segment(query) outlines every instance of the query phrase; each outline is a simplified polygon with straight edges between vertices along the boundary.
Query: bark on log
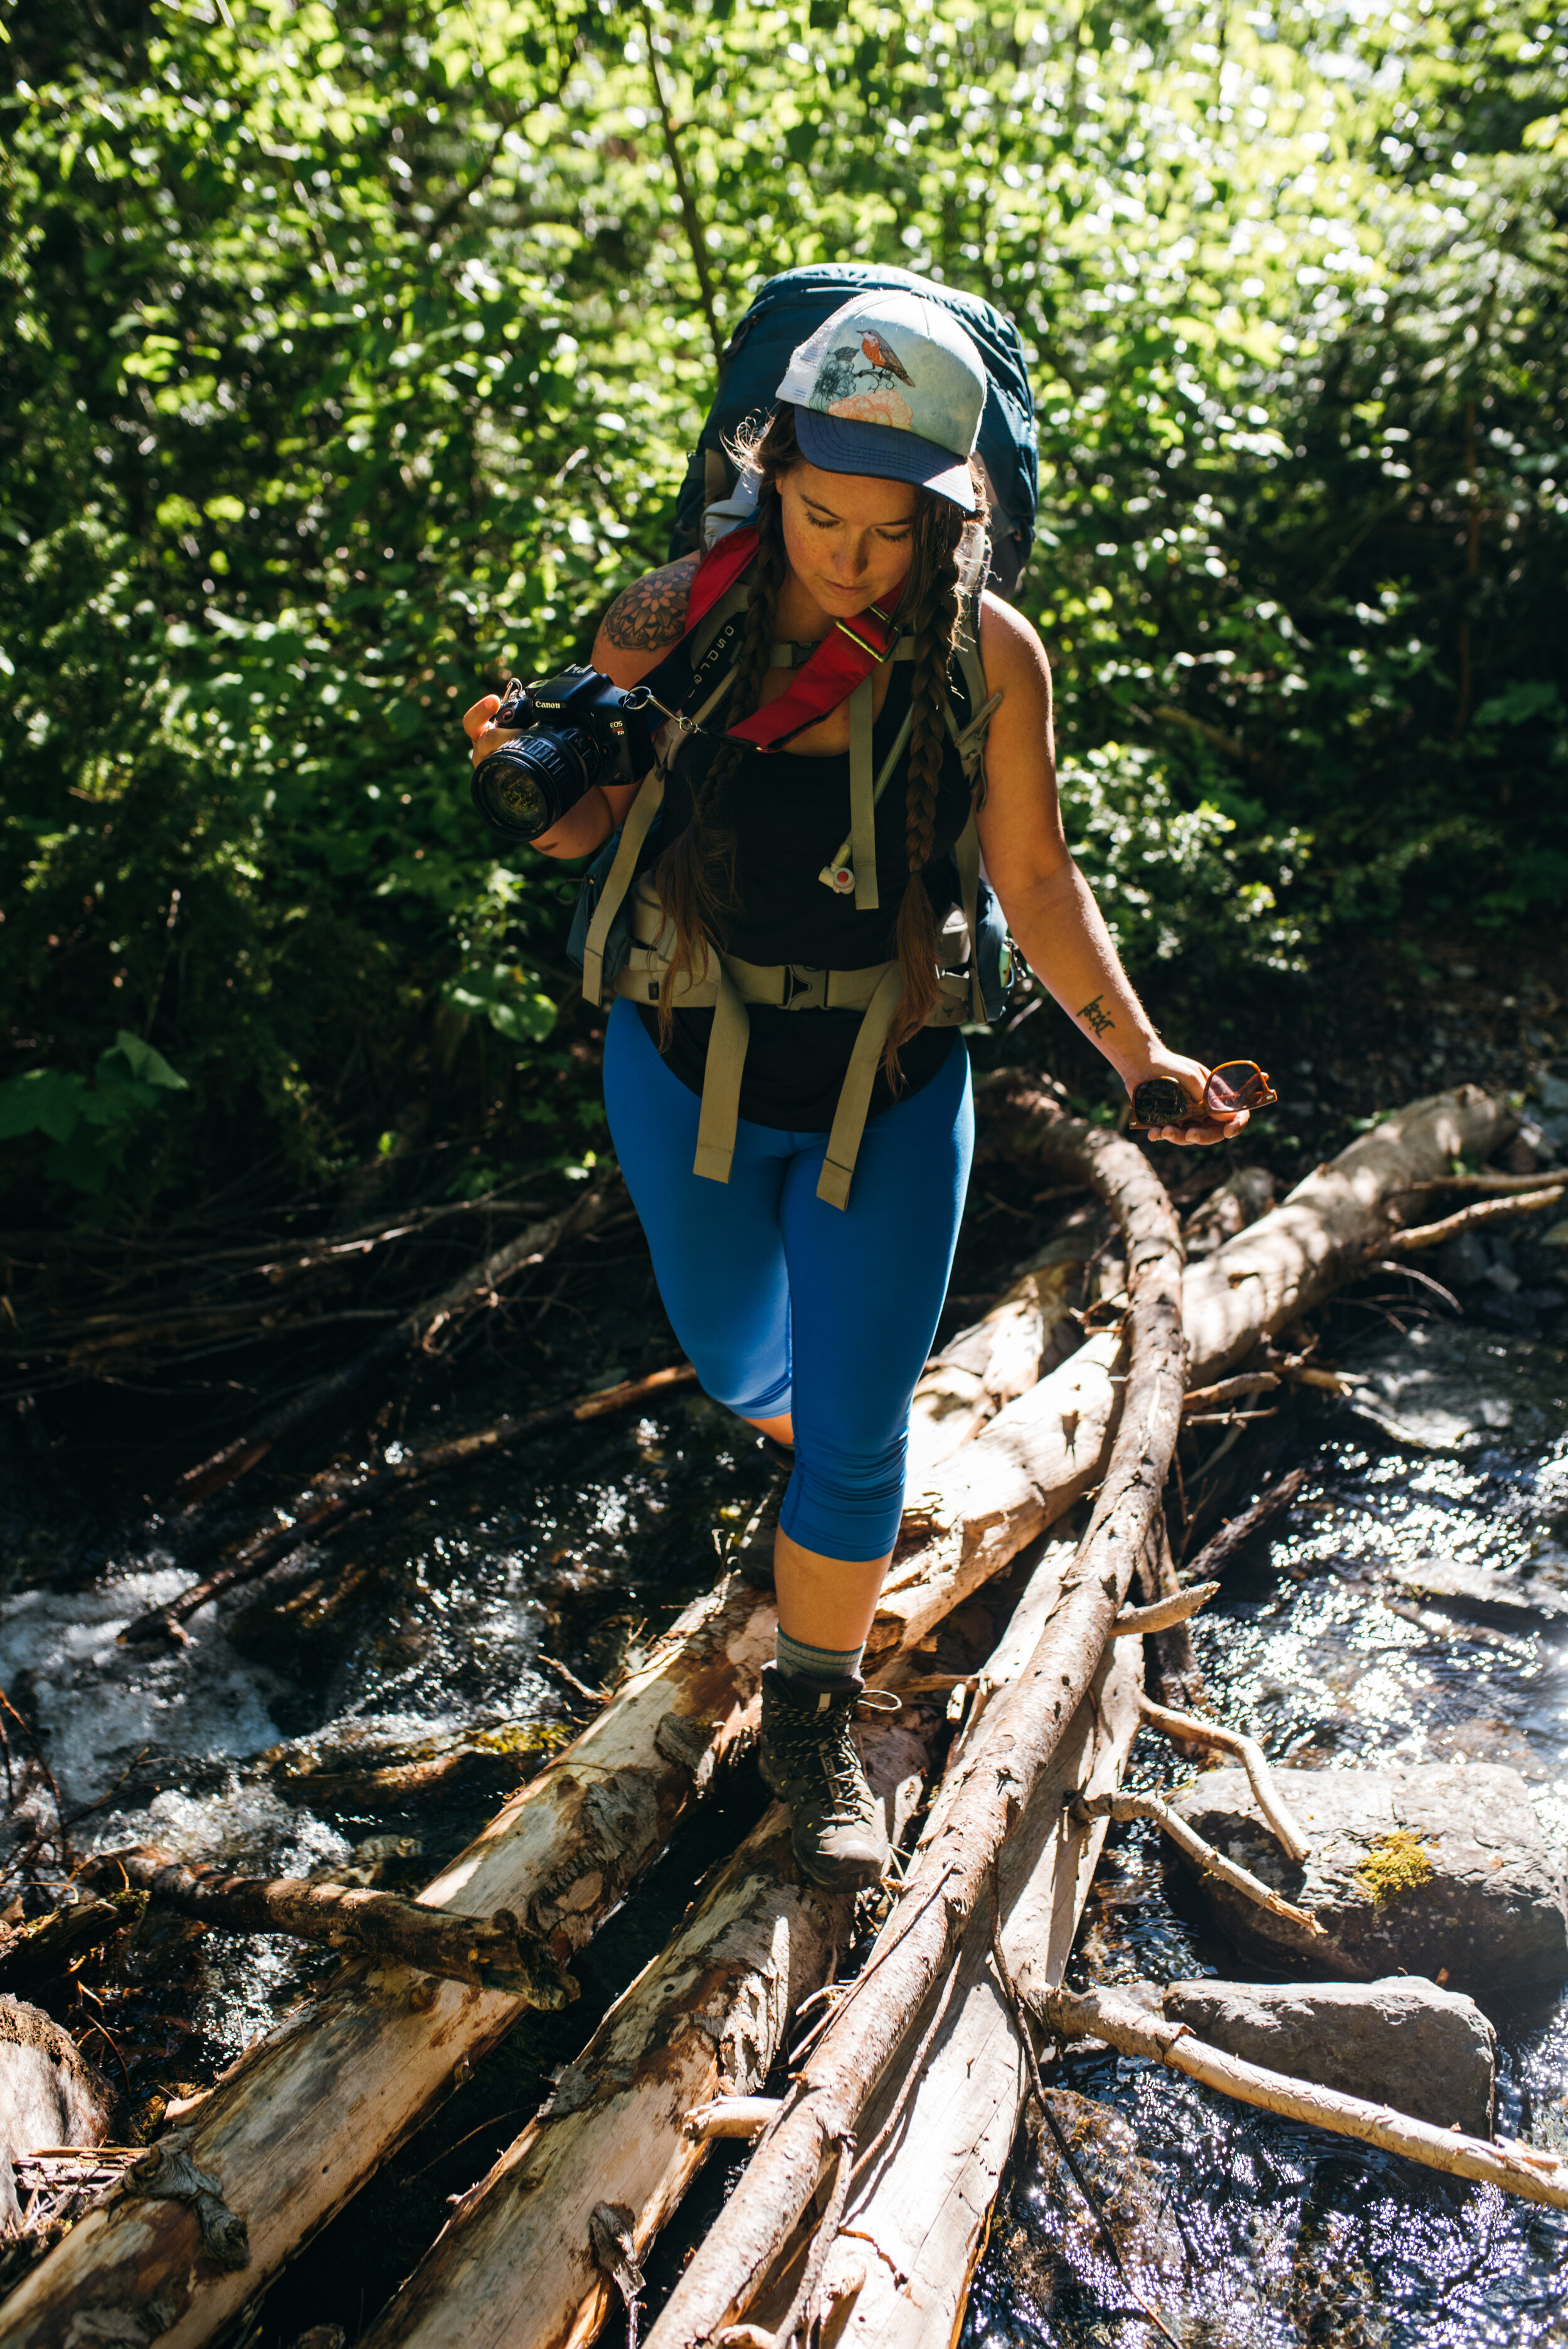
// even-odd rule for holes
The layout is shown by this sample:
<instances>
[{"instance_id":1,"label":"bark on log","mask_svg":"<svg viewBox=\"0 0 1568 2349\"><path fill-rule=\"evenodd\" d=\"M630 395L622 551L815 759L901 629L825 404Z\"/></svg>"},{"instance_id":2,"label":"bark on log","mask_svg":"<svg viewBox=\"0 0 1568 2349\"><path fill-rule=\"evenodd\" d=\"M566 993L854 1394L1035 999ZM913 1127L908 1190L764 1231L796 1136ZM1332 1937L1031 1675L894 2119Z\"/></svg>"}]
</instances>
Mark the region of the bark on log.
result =
<instances>
[{"instance_id":1,"label":"bark on log","mask_svg":"<svg viewBox=\"0 0 1568 2349\"><path fill-rule=\"evenodd\" d=\"M990 1965L990 1906L984 1901L971 1919L960 1954L958 1991L891 2143L853 2185L844 2221L824 2272L825 2297L837 2304L831 2328L835 2342L860 2349L944 2349L954 2340L1029 2086L1016 2026ZM1076 1827L1063 1806L1076 1786L1096 1794L1116 1786L1137 1730L1140 1652L1133 1642L1109 1647L1098 1676L1026 1813L1003 1847L999 1888L1003 1948L1011 1971L1038 1996L1060 1982L1101 1847L1104 1826ZM890 2071L865 2115L867 2141L883 2126L901 2085ZM796 2263L792 2259L780 2288L771 2288L758 2313L765 2326L781 2313Z\"/></svg>"},{"instance_id":2,"label":"bark on log","mask_svg":"<svg viewBox=\"0 0 1568 2349\"><path fill-rule=\"evenodd\" d=\"M200 2112L195 2159L223 2177L250 2223L252 2262L242 2278L192 2272L189 2219L174 2205L120 2206L82 2220L5 2303L8 2349L64 2343L78 2313L96 2306L142 2308L167 2290L175 2313L160 2349L191 2349L210 2339L449 2093L456 2067L482 2054L521 2012L514 2000L447 1984L424 2013L408 2006L407 1980L393 1973L373 1990L359 1974L251 2047ZM694 1789L735 1733L772 1641L773 1607L761 1595L730 1583L680 1618L653 1659L587 1731L507 1807L421 1899L480 1915L510 1907L568 1960L660 1849ZM999 1415L918 1494L873 1635L872 1660L885 1668L902 1637L918 1638L1099 1481L1119 1389L1120 1339L1103 1333ZM1191 1375L1217 1377L1380 1244L1398 1189L1441 1174L1458 1154L1485 1154L1508 1130L1508 1112L1469 1088L1402 1112L1188 1274ZM1039 1140L1058 1153L1067 1142L1060 1132Z\"/></svg>"},{"instance_id":3,"label":"bark on log","mask_svg":"<svg viewBox=\"0 0 1568 2349\"><path fill-rule=\"evenodd\" d=\"M516 2349L523 2341L570 2349L593 2340L620 2296L595 2261L590 2220L601 2202L616 2205L637 2258L673 2213L708 2152L685 2126L690 2107L719 2096L747 2097L762 2085L800 2001L823 1982L834 1957L852 1938L854 1895L825 1893L800 1880L789 1857L788 1816L778 1804L718 1871L665 1950L615 2004L576 2060L560 2075L551 2101L457 2207L442 2235L362 2340L362 2349ZM931 1763L936 1733L934 1714L915 1732L901 1723L863 1733L868 1771L895 1828L906 1824Z\"/></svg>"},{"instance_id":4,"label":"bark on log","mask_svg":"<svg viewBox=\"0 0 1568 2349\"><path fill-rule=\"evenodd\" d=\"M512 1913L504 1909L489 1919L452 1915L397 1895L326 1882L229 1876L153 1846L102 1855L91 1864L95 1879L111 1878L118 1873L153 1899L202 1924L231 1931L282 1935L337 1949L376 1965L392 1963L488 1991L501 1991L535 2008L558 2009L577 1997L577 1988L547 1945L524 1931Z\"/></svg>"},{"instance_id":5,"label":"bark on log","mask_svg":"<svg viewBox=\"0 0 1568 2349\"><path fill-rule=\"evenodd\" d=\"M903 2049L934 1985L948 1982L975 1910L985 1911L991 1870L1012 1818L1026 1806L1060 1749L1094 1678L1161 1496L1178 1429L1181 1387L1179 1237L1172 1208L1146 1164L1130 1145L1100 1136L1081 1145L1127 1232L1131 1354L1128 1397L1109 1473L1084 1541L1055 1594L1047 1624L1020 1677L992 1704L937 1812L903 1895L865 1970L796 2077L796 2088L648 2336L647 2349L684 2349L715 2339L761 2288L813 2193L824 2153L855 2132L887 2064Z\"/></svg>"},{"instance_id":6,"label":"bark on log","mask_svg":"<svg viewBox=\"0 0 1568 2349\"><path fill-rule=\"evenodd\" d=\"M1250 2063L1205 2044L1184 2025L1150 2015L1113 1990L1100 1988L1080 1995L1055 1989L1030 1996L1048 2028L1068 2039L1099 2037L1127 2054L1151 2059L1241 2101L1402 2156L1450 2174L1487 2182L1533 2202L1568 2209L1568 2162L1559 2154L1470 2137Z\"/></svg>"}]
</instances>

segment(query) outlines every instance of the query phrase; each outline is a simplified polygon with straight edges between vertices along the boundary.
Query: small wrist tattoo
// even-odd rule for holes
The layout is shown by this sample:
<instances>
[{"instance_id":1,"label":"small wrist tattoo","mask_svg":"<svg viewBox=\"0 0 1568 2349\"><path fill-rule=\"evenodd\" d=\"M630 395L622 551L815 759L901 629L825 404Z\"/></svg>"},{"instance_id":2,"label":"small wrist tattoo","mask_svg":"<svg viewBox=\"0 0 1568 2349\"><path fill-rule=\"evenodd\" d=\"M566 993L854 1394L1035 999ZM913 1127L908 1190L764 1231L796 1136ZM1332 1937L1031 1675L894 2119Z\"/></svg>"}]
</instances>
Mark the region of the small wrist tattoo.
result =
<instances>
[{"instance_id":1,"label":"small wrist tattoo","mask_svg":"<svg viewBox=\"0 0 1568 2349\"><path fill-rule=\"evenodd\" d=\"M1115 1025L1114 1020L1102 1009L1103 997L1098 996L1081 1009L1077 1016L1088 1026L1097 1037L1102 1036Z\"/></svg>"}]
</instances>

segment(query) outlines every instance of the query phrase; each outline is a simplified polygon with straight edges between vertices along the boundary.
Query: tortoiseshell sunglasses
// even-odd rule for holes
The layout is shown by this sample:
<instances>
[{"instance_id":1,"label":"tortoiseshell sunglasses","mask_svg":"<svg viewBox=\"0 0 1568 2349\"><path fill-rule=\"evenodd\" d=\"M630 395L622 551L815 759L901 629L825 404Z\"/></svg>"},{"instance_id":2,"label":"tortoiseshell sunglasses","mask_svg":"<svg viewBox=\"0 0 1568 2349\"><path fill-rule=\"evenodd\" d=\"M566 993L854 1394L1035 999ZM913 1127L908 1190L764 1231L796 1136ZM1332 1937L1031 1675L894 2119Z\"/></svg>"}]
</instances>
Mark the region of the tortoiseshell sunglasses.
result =
<instances>
[{"instance_id":1,"label":"tortoiseshell sunglasses","mask_svg":"<svg viewBox=\"0 0 1568 2349\"><path fill-rule=\"evenodd\" d=\"M1234 1061L1222 1063L1209 1072L1200 1107L1177 1080L1161 1077L1143 1081L1133 1093L1131 1125L1138 1129L1163 1126L1190 1126L1213 1121L1222 1123L1242 1111L1250 1111L1272 1104L1279 1099L1266 1073L1253 1061Z\"/></svg>"}]
</instances>

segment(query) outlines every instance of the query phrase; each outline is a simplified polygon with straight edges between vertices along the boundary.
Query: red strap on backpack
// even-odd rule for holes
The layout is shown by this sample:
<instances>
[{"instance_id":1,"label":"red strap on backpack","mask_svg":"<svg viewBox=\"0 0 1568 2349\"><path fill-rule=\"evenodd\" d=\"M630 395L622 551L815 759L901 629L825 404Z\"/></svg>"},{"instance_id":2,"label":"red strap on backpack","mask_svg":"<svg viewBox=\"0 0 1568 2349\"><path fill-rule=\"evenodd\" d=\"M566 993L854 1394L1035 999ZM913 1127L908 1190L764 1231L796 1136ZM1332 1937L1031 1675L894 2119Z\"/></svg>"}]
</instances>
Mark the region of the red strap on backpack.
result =
<instances>
[{"instance_id":1,"label":"red strap on backpack","mask_svg":"<svg viewBox=\"0 0 1568 2349\"><path fill-rule=\"evenodd\" d=\"M851 620L838 620L808 657L784 693L727 730L729 735L764 750L779 750L793 736L837 709L892 651L898 631L888 612L873 605ZM687 605L688 628L696 626L743 576L758 551L758 533L754 525L726 533L704 556L694 577ZM895 609L903 583L887 599Z\"/></svg>"}]
</instances>

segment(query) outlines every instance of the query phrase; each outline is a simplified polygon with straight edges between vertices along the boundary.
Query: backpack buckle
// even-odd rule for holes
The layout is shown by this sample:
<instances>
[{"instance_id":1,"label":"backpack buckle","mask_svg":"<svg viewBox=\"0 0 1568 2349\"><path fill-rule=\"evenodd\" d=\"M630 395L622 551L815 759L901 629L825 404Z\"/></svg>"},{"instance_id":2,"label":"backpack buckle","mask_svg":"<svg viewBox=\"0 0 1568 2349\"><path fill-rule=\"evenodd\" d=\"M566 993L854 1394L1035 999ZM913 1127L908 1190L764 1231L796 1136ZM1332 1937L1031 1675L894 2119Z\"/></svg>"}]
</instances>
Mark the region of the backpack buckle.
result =
<instances>
[{"instance_id":1,"label":"backpack buckle","mask_svg":"<svg viewBox=\"0 0 1568 2349\"><path fill-rule=\"evenodd\" d=\"M784 987L780 1008L788 1009L825 1009L829 974L825 968L790 964L783 967Z\"/></svg>"}]
</instances>

